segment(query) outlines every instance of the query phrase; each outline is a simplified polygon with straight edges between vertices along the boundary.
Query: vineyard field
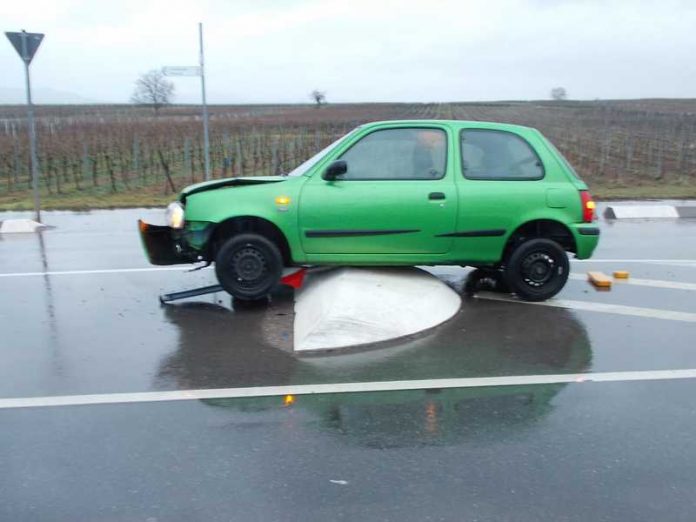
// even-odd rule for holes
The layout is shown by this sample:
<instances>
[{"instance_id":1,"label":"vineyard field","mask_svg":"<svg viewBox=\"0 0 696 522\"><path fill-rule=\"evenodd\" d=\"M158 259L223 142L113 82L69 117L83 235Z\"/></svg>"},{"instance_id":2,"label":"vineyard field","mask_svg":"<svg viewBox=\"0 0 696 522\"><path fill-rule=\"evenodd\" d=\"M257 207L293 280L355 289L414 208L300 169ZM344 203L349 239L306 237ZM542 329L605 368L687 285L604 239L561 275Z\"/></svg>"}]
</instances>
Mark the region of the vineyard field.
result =
<instances>
[{"instance_id":1,"label":"vineyard field","mask_svg":"<svg viewBox=\"0 0 696 522\"><path fill-rule=\"evenodd\" d=\"M575 102L530 101L521 102L398 104L328 104L319 108L309 105L224 105L210 107L212 178L282 174L353 128L368 121L400 119L449 119L506 122L537 127L559 148L598 197L696 197L696 100L678 99L672 100L630 100ZM82 105L78 106L38 106L36 110L39 147L40 182L43 208L72 208L76 209L164 205L184 186L203 180L202 125L198 106L173 106L162 109L157 116L149 108L126 105ZM16 210L32 208L25 109L21 106L0 106L0 209Z\"/></svg>"}]
</instances>

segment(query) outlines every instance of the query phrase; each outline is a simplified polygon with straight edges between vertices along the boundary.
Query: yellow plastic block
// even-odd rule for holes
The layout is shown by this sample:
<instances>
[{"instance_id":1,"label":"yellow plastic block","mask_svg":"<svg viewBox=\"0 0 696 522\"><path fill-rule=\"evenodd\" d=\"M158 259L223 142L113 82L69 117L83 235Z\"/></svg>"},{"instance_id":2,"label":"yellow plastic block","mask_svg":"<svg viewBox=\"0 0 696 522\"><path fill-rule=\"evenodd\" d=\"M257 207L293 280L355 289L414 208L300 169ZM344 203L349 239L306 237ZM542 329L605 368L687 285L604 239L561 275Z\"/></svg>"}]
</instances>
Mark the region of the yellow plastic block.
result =
<instances>
[{"instance_id":1,"label":"yellow plastic block","mask_svg":"<svg viewBox=\"0 0 696 522\"><path fill-rule=\"evenodd\" d=\"M615 271L614 270L613 275L615 279L628 279L630 275L628 271Z\"/></svg>"},{"instance_id":2,"label":"yellow plastic block","mask_svg":"<svg viewBox=\"0 0 696 522\"><path fill-rule=\"evenodd\" d=\"M591 271L587 273L588 277L588 281L598 288L607 289L611 288L612 284L612 280L605 273Z\"/></svg>"}]
</instances>

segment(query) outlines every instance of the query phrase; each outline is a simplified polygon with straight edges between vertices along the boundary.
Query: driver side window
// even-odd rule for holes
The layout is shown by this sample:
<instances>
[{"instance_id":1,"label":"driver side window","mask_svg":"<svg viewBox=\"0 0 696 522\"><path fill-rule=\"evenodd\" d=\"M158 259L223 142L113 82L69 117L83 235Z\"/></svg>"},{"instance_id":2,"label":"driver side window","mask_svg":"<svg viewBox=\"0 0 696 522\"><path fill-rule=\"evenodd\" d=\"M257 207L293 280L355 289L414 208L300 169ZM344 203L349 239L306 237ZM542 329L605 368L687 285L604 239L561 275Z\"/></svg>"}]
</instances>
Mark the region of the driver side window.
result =
<instances>
[{"instance_id":1,"label":"driver side window","mask_svg":"<svg viewBox=\"0 0 696 522\"><path fill-rule=\"evenodd\" d=\"M538 180L544 177L544 171L542 162L530 145L522 138L510 132L479 129L471 129L461 131L460 138L463 174L467 179L482 180Z\"/></svg>"},{"instance_id":2,"label":"driver side window","mask_svg":"<svg viewBox=\"0 0 696 522\"><path fill-rule=\"evenodd\" d=\"M400 129L386 129L373 132L364 137L343 154L340 159L347 161L348 171L339 179L348 181L353 180L429 180L440 179L445 175L447 138L444 130L433 128L402 128Z\"/></svg>"}]
</instances>

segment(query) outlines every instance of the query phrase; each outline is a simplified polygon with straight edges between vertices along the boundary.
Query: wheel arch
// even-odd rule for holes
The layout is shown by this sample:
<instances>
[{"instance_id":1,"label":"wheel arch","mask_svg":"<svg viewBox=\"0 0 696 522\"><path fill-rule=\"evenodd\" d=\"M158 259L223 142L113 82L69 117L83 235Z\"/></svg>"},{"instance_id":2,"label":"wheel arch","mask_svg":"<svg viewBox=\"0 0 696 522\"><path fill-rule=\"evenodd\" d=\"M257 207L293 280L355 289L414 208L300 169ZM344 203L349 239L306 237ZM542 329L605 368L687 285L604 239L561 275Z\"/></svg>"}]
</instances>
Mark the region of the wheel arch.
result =
<instances>
[{"instance_id":1,"label":"wheel arch","mask_svg":"<svg viewBox=\"0 0 696 522\"><path fill-rule=\"evenodd\" d=\"M279 248L285 265L288 266L292 264L292 254L289 243L285 235L279 227L271 221L257 216L248 216L237 216L223 220L215 226L210 239L207 255L208 260L213 260L224 241L235 235L243 233L255 233L265 237L271 241Z\"/></svg>"},{"instance_id":2,"label":"wheel arch","mask_svg":"<svg viewBox=\"0 0 696 522\"><path fill-rule=\"evenodd\" d=\"M521 243L529 239L540 238L544 238L552 240L559 244L563 249L569 252L577 253L577 244L574 236L569 227L560 221L552 219L541 218L527 221L520 225L511 233L506 242L503 253L502 259L507 259L514 248Z\"/></svg>"}]
</instances>

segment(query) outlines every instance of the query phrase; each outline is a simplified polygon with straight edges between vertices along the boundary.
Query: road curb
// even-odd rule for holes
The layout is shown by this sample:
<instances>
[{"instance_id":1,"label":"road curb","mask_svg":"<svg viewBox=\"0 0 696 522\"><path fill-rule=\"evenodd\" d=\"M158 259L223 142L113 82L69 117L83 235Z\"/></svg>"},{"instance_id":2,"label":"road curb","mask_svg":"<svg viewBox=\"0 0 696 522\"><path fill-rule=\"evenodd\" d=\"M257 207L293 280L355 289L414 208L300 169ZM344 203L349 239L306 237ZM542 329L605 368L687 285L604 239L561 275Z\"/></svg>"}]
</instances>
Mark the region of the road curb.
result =
<instances>
[{"instance_id":1,"label":"road curb","mask_svg":"<svg viewBox=\"0 0 696 522\"><path fill-rule=\"evenodd\" d=\"M691 218L696 218L696 206L681 206L657 204L655 205L613 205L606 208L603 215L606 219L668 219Z\"/></svg>"}]
</instances>

